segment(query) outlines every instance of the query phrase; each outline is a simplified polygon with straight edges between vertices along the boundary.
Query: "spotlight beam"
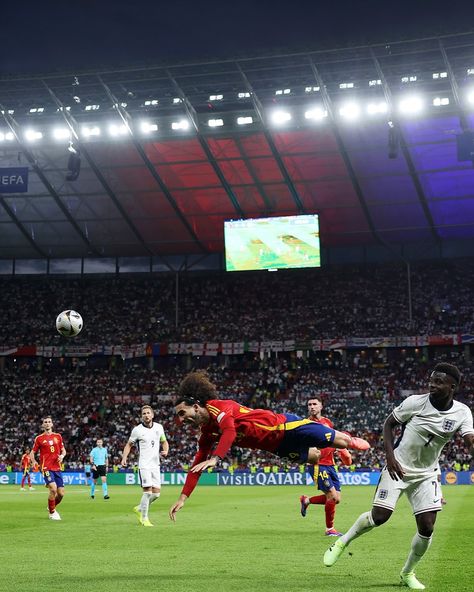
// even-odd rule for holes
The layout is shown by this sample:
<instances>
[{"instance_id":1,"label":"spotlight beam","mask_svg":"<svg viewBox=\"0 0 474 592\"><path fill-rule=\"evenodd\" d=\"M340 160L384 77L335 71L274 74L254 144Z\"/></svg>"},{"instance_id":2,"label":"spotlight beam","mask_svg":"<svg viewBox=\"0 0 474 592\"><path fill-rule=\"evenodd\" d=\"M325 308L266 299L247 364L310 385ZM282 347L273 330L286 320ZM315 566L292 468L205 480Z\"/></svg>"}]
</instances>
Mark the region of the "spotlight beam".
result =
<instances>
[{"instance_id":1,"label":"spotlight beam","mask_svg":"<svg viewBox=\"0 0 474 592\"><path fill-rule=\"evenodd\" d=\"M73 116L66 110L62 102L43 79L43 84L49 93L62 115L65 122L71 131L74 138L74 144L78 146L82 155L83 155L105 191L120 213L134 235L149 256L155 254L149 247L113 191L83 142L80 139L78 131L79 127L77 122Z\"/></svg>"},{"instance_id":2,"label":"spotlight beam","mask_svg":"<svg viewBox=\"0 0 474 592\"><path fill-rule=\"evenodd\" d=\"M100 252L94 247L77 222L71 215L61 198L39 165L30 148L22 139L20 132L21 128L17 121L12 117L1 104L0 109L3 113L4 119L17 141L31 166L65 217L93 254L100 255Z\"/></svg>"},{"instance_id":3,"label":"spotlight beam","mask_svg":"<svg viewBox=\"0 0 474 592\"><path fill-rule=\"evenodd\" d=\"M268 144L273 157L276 162L286 184L295 203L298 213L302 214L306 214L307 212L283 161L277 149L272 136L268 128L266 119L264 113L263 107L254 89L245 73L238 62L236 62L236 66L242 78L247 90L250 94L254 109L258 116L263 126L263 133Z\"/></svg>"},{"instance_id":4,"label":"spotlight beam","mask_svg":"<svg viewBox=\"0 0 474 592\"><path fill-rule=\"evenodd\" d=\"M105 83L99 75L99 80L112 104L116 106L117 111L125 125L130 132L130 138L146 167L158 185L175 212L178 217L181 221L192 238L203 252L207 252L206 248L199 238L176 202L167 186L158 172L149 159L142 145L137 139L133 132L135 128L132 118L126 109L122 106L109 87Z\"/></svg>"},{"instance_id":5,"label":"spotlight beam","mask_svg":"<svg viewBox=\"0 0 474 592\"><path fill-rule=\"evenodd\" d=\"M393 106L392 94L379 61L372 47L370 53L379 78L382 82L382 87L384 92L385 98L394 127L398 132L400 147L407 165L408 170L413 183L421 206L428 224L432 236L436 245L441 246L441 239L436 229L434 221L420 180L406 141L403 132L402 128L397 120Z\"/></svg>"}]
</instances>

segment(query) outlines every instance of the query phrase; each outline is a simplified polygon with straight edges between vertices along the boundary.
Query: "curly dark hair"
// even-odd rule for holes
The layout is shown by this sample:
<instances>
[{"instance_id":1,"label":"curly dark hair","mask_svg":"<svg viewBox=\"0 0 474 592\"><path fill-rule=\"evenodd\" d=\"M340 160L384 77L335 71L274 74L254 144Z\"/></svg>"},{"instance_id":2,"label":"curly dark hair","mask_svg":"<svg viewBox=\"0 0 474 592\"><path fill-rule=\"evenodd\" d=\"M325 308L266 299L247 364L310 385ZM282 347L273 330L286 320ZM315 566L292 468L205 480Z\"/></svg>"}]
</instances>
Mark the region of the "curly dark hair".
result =
<instances>
[{"instance_id":1,"label":"curly dark hair","mask_svg":"<svg viewBox=\"0 0 474 592\"><path fill-rule=\"evenodd\" d=\"M175 403L177 405L184 401L188 405L198 404L204 407L208 400L218 398L216 387L211 381L206 371L200 370L199 370L188 373L181 382L178 388L178 397Z\"/></svg>"}]
</instances>

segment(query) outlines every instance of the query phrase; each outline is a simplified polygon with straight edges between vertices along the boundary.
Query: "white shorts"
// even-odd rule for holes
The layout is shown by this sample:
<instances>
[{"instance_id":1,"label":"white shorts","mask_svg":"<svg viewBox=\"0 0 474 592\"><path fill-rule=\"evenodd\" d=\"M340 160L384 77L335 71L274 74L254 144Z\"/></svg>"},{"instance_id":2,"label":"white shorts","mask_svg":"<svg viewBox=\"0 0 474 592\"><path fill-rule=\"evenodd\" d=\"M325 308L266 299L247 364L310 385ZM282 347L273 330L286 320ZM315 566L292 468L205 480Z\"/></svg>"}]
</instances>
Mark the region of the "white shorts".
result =
<instances>
[{"instance_id":1,"label":"white shorts","mask_svg":"<svg viewBox=\"0 0 474 592\"><path fill-rule=\"evenodd\" d=\"M139 475L140 481L142 488L147 488L151 487L156 488L161 488L161 473L159 468L157 469L139 469Z\"/></svg>"},{"instance_id":2,"label":"white shorts","mask_svg":"<svg viewBox=\"0 0 474 592\"><path fill-rule=\"evenodd\" d=\"M441 486L437 479L437 475L418 477L406 477L402 480L395 481L390 476L388 471L385 467L381 473L380 479L373 500L373 505L379 507L386 508L393 511L401 494L405 493L412 508L414 515L432 511L440 511L442 508L441 497L442 499Z\"/></svg>"}]
</instances>

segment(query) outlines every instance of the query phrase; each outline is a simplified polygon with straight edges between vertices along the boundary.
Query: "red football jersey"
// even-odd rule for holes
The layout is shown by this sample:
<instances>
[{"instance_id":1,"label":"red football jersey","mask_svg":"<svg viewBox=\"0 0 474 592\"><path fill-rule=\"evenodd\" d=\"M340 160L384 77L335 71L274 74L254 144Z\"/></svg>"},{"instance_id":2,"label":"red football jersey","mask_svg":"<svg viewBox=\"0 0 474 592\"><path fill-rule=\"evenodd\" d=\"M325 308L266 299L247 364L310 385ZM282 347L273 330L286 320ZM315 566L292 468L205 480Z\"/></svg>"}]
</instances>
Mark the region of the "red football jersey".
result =
<instances>
[{"instance_id":1,"label":"red football jersey","mask_svg":"<svg viewBox=\"0 0 474 592\"><path fill-rule=\"evenodd\" d=\"M61 469L58 459L59 456L63 447L63 441L61 435L57 433L48 434L44 433L36 437L32 450L35 454L39 449L40 455L40 463L41 471L47 470L54 471L60 471Z\"/></svg>"},{"instance_id":2,"label":"red football jersey","mask_svg":"<svg viewBox=\"0 0 474 592\"><path fill-rule=\"evenodd\" d=\"M29 454L23 454L23 455L21 458L21 466L22 470L25 470L29 468L31 463L31 462Z\"/></svg>"},{"instance_id":3,"label":"red football jersey","mask_svg":"<svg viewBox=\"0 0 474 592\"><path fill-rule=\"evenodd\" d=\"M192 467L207 459L215 444L218 443L212 454L222 458L226 456L230 448L234 444L240 447L263 450L271 452L275 451L278 447L285 434L284 425L287 420L285 414L277 414L270 410L252 409L242 405L232 400L210 400L205 404L210 416L210 421L202 426L198 446L198 451L193 462ZM182 493L189 496L196 485L200 475L196 473L188 473Z\"/></svg>"},{"instance_id":4,"label":"red football jersey","mask_svg":"<svg viewBox=\"0 0 474 592\"><path fill-rule=\"evenodd\" d=\"M335 466L334 456L335 448L328 447L326 448L320 449L321 457L320 455L319 465L328 465ZM313 420L330 428L334 428L333 422L329 419L325 417L321 417L319 420Z\"/></svg>"}]
</instances>

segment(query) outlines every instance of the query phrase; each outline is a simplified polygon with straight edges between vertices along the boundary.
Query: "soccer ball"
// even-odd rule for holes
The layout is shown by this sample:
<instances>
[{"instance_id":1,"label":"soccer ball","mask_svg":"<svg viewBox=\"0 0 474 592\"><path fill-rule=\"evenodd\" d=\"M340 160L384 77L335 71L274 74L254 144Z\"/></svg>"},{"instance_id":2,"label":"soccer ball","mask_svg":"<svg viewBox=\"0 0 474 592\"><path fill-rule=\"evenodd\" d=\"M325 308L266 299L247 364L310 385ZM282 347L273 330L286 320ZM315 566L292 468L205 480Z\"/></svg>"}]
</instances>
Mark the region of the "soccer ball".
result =
<instances>
[{"instance_id":1,"label":"soccer ball","mask_svg":"<svg viewBox=\"0 0 474 592\"><path fill-rule=\"evenodd\" d=\"M80 314L73 310L66 310L59 314L56 320L56 329L62 336L67 337L73 337L78 335L82 329L83 325L83 320Z\"/></svg>"}]
</instances>

